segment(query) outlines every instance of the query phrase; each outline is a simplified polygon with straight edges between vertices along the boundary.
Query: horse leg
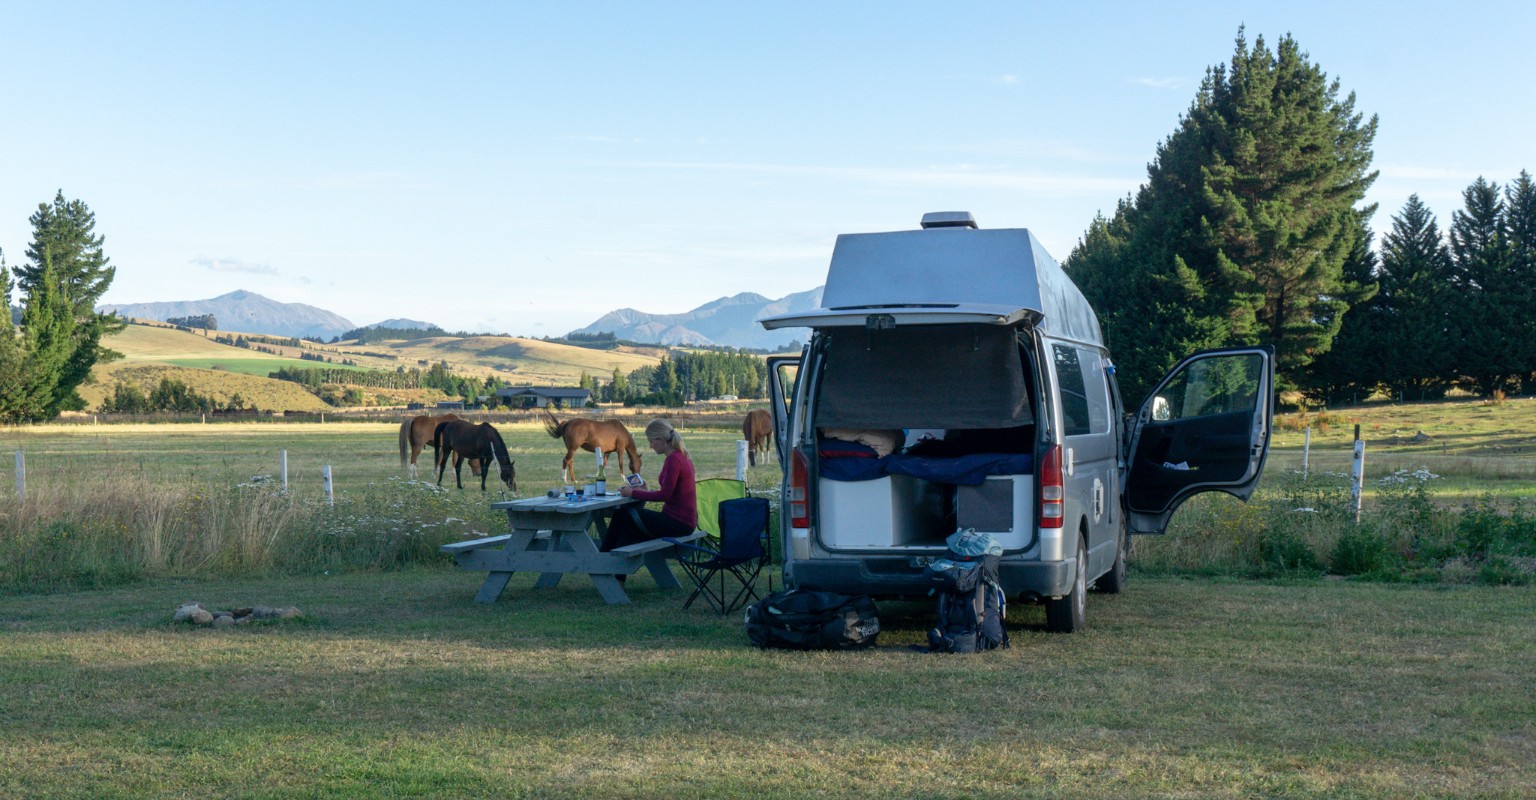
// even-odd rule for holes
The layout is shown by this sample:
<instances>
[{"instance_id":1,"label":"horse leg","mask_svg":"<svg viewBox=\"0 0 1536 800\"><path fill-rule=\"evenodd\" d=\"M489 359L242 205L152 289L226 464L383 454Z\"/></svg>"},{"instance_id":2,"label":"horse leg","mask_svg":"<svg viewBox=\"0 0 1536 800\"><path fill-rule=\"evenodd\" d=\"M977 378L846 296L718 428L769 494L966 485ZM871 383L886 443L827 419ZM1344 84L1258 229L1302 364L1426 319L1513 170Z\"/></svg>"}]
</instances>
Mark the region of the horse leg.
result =
<instances>
[{"instance_id":1,"label":"horse leg","mask_svg":"<svg viewBox=\"0 0 1536 800\"><path fill-rule=\"evenodd\" d=\"M461 490L463 489L461 476L462 464L462 460L459 460L454 464L455 468L455 473L457 488Z\"/></svg>"},{"instance_id":2,"label":"horse leg","mask_svg":"<svg viewBox=\"0 0 1536 800\"><path fill-rule=\"evenodd\" d=\"M573 485L575 481L574 477L573 460L574 449L568 449L562 463L562 476L566 483Z\"/></svg>"}]
</instances>

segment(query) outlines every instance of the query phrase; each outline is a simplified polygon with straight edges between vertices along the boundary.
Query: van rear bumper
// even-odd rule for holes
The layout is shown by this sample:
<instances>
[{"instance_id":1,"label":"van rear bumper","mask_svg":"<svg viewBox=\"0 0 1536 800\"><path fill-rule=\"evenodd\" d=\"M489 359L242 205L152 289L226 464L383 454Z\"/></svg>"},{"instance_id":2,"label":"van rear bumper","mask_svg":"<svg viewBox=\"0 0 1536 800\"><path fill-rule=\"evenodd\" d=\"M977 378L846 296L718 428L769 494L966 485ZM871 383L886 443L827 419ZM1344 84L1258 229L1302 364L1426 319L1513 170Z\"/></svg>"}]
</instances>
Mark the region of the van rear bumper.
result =
<instances>
[{"instance_id":1,"label":"van rear bumper","mask_svg":"<svg viewBox=\"0 0 1536 800\"><path fill-rule=\"evenodd\" d=\"M922 568L912 566L906 558L867 558L862 559L823 559L796 561L789 566L793 584L797 588L853 594L865 594L877 597L926 597L930 588L922 580ZM1009 598L1032 593L1046 597L1067 595L1075 574L1075 558L1059 561L1002 561L999 566L999 581Z\"/></svg>"}]
</instances>

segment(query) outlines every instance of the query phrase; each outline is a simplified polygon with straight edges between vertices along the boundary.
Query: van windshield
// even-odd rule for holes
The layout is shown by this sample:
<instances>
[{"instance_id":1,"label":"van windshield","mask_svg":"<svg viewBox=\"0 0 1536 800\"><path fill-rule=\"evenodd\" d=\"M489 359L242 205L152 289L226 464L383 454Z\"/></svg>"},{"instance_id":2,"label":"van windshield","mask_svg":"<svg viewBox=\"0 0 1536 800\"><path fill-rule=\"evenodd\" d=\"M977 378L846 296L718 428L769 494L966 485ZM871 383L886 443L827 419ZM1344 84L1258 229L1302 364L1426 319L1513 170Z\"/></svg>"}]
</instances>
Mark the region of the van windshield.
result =
<instances>
[{"instance_id":1,"label":"van windshield","mask_svg":"<svg viewBox=\"0 0 1536 800\"><path fill-rule=\"evenodd\" d=\"M823 332L824 356L816 424L828 427L890 429L917 428L1004 428L1034 423L1023 352L1016 330L1001 326L929 326L925 325L876 330L849 328Z\"/></svg>"}]
</instances>

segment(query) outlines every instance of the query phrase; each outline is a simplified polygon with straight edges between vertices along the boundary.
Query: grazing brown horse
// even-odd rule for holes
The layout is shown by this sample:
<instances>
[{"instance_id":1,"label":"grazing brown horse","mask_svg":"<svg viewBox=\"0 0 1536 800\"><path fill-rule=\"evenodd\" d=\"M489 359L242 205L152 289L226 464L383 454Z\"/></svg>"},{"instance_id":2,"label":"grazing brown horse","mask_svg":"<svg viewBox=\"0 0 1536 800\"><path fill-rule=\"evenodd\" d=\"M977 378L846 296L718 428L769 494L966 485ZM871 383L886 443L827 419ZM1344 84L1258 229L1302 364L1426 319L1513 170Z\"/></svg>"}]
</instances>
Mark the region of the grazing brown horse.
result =
<instances>
[{"instance_id":1,"label":"grazing brown horse","mask_svg":"<svg viewBox=\"0 0 1536 800\"><path fill-rule=\"evenodd\" d=\"M577 417L562 422L545 408L548 419L544 423L550 437L563 439L567 450L562 463L562 476L574 482L572 465L574 452L579 449L595 453L601 451L605 465L610 452L616 454L622 450L628 453L631 474L638 474L641 467L641 458L632 437L623 424L615 420L599 420Z\"/></svg>"},{"instance_id":2,"label":"grazing brown horse","mask_svg":"<svg viewBox=\"0 0 1536 800\"><path fill-rule=\"evenodd\" d=\"M756 465L760 457L765 464L772 444L773 428L769 411L761 409L755 409L748 412L744 419L742 429L743 439L749 443L749 464Z\"/></svg>"},{"instance_id":3,"label":"grazing brown horse","mask_svg":"<svg viewBox=\"0 0 1536 800\"><path fill-rule=\"evenodd\" d=\"M437 482L439 487L451 452L466 459L479 459L485 468L481 470L482 491L486 490L486 481L491 461L495 460L500 465L500 477L509 490L516 492L515 468L509 452L497 430L488 423L475 424L462 420L449 420L438 424L434 431L433 444L437 452ZM458 488L462 489L461 461L455 461L455 475Z\"/></svg>"},{"instance_id":4,"label":"grazing brown horse","mask_svg":"<svg viewBox=\"0 0 1536 800\"><path fill-rule=\"evenodd\" d=\"M462 419L454 414L449 413L439 416L420 415L402 422L399 432L400 465L407 470L408 478L414 480L417 476L417 459L424 447L433 446L434 450L433 465L437 462L436 448L433 444L433 435L437 425L443 422ZM470 464L472 476L480 475L480 459L471 459ZM463 457L455 454L455 467Z\"/></svg>"}]
</instances>

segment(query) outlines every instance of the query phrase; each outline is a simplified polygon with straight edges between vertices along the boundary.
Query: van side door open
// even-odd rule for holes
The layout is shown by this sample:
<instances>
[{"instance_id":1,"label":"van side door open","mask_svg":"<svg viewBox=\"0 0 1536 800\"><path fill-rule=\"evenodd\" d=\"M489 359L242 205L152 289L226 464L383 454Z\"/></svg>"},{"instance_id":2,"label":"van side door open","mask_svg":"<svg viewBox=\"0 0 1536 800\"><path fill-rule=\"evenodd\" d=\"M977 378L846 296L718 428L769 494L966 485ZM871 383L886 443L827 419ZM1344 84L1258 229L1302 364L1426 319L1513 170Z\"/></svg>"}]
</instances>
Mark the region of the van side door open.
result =
<instances>
[{"instance_id":1,"label":"van side door open","mask_svg":"<svg viewBox=\"0 0 1536 800\"><path fill-rule=\"evenodd\" d=\"M801 362L802 356L774 356L767 359L769 409L774 431L774 439L780 465L789 464L786 445L796 380Z\"/></svg>"},{"instance_id":2,"label":"van side door open","mask_svg":"<svg viewBox=\"0 0 1536 800\"><path fill-rule=\"evenodd\" d=\"M1205 491L1223 491L1245 500L1253 493L1267 456L1274 403L1274 349L1268 346L1204 351L1185 358L1162 381L1142 405L1133 423L1125 496L1130 531L1141 534L1162 534L1174 511L1189 497Z\"/></svg>"}]
</instances>

